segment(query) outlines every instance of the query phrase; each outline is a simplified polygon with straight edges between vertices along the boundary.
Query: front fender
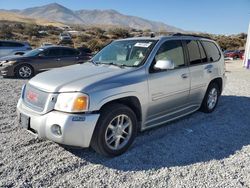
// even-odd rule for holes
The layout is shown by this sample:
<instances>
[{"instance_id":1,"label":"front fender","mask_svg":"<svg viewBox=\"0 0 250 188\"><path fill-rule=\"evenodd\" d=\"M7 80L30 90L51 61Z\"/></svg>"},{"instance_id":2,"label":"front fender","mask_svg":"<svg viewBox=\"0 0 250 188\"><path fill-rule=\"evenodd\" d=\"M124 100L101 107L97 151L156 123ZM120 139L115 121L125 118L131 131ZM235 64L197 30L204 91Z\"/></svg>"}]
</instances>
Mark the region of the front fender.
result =
<instances>
[{"instance_id":1,"label":"front fender","mask_svg":"<svg viewBox=\"0 0 250 188\"><path fill-rule=\"evenodd\" d=\"M91 109L93 109L93 111L97 111L101 109L101 107L109 102L111 102L122 98L129 97L134 97L138 98L139 101L141 101L141 97L140 96L137 92L133 91L126 91L128 92L124 92L108 95L101 99L92 103L92 105Z\"/></svg>"}]
</instances>

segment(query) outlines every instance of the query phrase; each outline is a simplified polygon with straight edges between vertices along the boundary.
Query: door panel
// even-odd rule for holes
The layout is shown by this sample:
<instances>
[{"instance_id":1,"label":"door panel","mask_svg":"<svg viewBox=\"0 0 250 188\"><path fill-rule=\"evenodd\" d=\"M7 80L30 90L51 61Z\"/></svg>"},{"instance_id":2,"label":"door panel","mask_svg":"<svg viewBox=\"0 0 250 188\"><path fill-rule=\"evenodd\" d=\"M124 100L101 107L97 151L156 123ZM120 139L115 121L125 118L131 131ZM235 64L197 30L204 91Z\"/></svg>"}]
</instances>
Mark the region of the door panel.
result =
<instances>
[{"instance_id":1,"label":"door panel","mask_svg":"<svg viewBox=\"0 0 250 188\"><path fill-rule=\"evenodd\" d=\"M149 120L156 117L161 116L167 113L175 111L183 107L187 104L187 101L189 94L190 85L189 70L188 68L180 68L182 69L171 70L164 72L152 74L149 75L149 79L148 80L149 84L150 102L149 106L147 119Z\"/></svg>"},{"instance_id":2,"label":"door panel","mask_svg":"<svg viewBox=\"0 0 250 188\"><path fill-rule=\"evenodd\" d=\"M64 48L66 49L62 49L62 53L63 55L61 59L61 66L67 66L77 64L77 63L79 60L79 52L77 50L68 48Z\"/></svg>"},{"instance_id":3,"label":"door panel","mask_svg":"<svg viewBox=\"0 0 250 188\"><path fill-rule=\"evenodd\" d=\"M214 63L209 63L209 58L206 56L208 55L201 44L200 41L192 40L187 40L186 43L187 49L189 56L190 69L191 85L190 91L189 102L190 104L200 106L201 103L204 97L208 84L212 79L213 75L216 71L216 67Z\"/></svg>"},{"instance_id":4,"label":"door panel","mask_svg":"<svg viewBox=\"0 0 250 188\"><path fill-rule=\"evenodd\" d=\"M60 48L50 48L46 50L42 52L41 51L42 55L43 56L37 57L37 61L38 69L41 70L45 70L62 66L61 64L62 58L62 53Z\"/></svg>"},{"instance_id":5,"label":"door panel","mask_svg":"<svg viewBox=\"0 0 250 188\"><path fill-rule=\"evenodd\" d=\"M185 64L185 60L181 41L175 40L166 41L159 49L151 66L151 70L148 76L149 97L150 95L149 103L148 112L147 110L146 126L150 126L159 121L166 121L170 117L169 114L176 112L183 108L187 107L189 93L190 89L190 77L189 68ZM175 69L171 70L161 71L154 70L153 65L159 60L167 60L172 61L175 65ZM175 116L171 116L172 119Z\"/></svg>"}]
</instances>

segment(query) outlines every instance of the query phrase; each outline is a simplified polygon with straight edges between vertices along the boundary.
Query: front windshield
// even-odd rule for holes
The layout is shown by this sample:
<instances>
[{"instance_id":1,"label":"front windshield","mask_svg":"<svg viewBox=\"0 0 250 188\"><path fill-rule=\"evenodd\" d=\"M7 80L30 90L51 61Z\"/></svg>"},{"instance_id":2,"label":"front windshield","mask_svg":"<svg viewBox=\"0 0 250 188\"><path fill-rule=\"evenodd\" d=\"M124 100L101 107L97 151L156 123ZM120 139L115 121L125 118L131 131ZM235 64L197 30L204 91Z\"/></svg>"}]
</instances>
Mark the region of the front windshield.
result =
<instances>
[{"instance_id":1,"label":"front windshield","mask_svg":"<svg viewBox=\"0 0 250 188\"><path fill-rule=\"evenodd\" d=\"M110 64L126 66L140 66L152 49L156 41L152 40L126 40L122 41L117 41L113 42L104 48L97 54L93 57L92 61L103 64Z\"/></svg>"},{"instance_id":2,"label":"front windshield","mask_svg":"<svg viewBox=\"0 0 250 188\"><path fill-rule=\"evenodd\" d=\"M26 52L23 56L29 57L36 56L41 52L45 50L43 48L39 48L37 49L36 49Z\"/></svg>"}]
</instances>

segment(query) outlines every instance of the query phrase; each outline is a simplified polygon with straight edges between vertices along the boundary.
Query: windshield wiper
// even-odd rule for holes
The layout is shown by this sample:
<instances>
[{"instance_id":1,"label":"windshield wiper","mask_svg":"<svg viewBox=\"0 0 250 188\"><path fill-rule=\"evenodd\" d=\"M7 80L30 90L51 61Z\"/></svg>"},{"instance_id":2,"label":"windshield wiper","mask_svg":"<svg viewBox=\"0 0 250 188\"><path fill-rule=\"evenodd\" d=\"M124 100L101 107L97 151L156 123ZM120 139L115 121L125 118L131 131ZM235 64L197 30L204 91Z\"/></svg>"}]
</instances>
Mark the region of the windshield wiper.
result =
<instances>
[{"instance_id":1,"label":"windshield wiper","mask_svg":"<svg viewBox=\"0 0 250 188\"><path fill-rule=\"evenodd\" d=\"M101 62L99 61L90 60L87 62L89 62L97 66L99 64L101 64Z\"/></svg>"},{"instance_id":2,"label":"windshield wiper","mask_svg":"<svg viewBox=\"0 0 250 188\"><path fill-rule=\"evenodd\" d=\"M118 64L111 62L109 63L105 63L105 64L110 65L119 66L117 67L123 68L127 65L123 64ZM103 64L104 64L104 63L103 62Z\"/></svg>"}]
</instances>

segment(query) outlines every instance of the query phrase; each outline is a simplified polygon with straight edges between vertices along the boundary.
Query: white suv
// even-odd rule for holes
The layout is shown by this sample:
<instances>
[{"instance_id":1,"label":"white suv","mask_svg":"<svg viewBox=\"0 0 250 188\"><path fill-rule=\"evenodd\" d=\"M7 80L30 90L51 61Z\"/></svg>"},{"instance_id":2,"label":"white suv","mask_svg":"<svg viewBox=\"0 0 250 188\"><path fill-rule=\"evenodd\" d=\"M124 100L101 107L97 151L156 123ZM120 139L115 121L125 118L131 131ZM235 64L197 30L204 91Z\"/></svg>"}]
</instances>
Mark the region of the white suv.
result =
<instances>
[{"instance_id":1,"label":"white suv","mask_svg":"<svg viewBox=\"0 0 250 188\"><path fill-rule=\"evenodd\" d=\"M57 69L42 73L32 79L23 87L22 96L17 105L20 124L33 134L63 144L84 147L92 146L96 151L104 155L111 156L119 155L126 151L135 139L138 130L142 131L181 117L199 110L209 113L215 109L225 84L224 58L218 45L212 40L200 37L180 35L149 38L132 38L114 41L94 56L90 62Z\"/></svg>"}]
</instances>

